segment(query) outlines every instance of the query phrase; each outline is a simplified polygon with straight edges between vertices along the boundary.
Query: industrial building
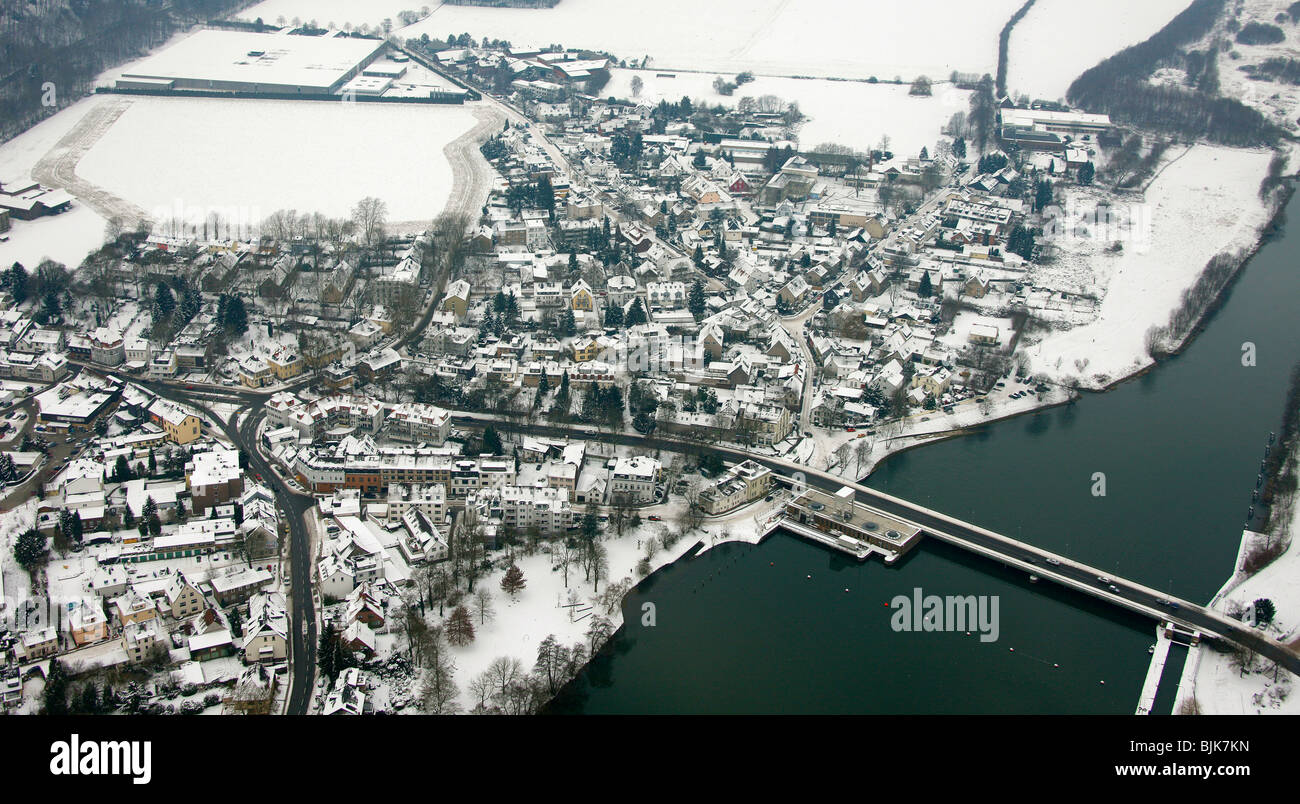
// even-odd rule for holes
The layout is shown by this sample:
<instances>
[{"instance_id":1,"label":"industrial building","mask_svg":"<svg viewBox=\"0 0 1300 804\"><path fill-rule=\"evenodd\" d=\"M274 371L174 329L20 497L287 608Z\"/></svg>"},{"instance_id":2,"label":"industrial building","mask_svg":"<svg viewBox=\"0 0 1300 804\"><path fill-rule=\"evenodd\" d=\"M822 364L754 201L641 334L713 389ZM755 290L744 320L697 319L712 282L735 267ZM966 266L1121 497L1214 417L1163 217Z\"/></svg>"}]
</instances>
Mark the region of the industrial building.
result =
<instances>
[{"instance_id":1,"label":"industrial building","mask_svg":"<svg viewBox=\"0 0 1300 804\"><path fill-rule=\"evenodd\" d=\"M1109 115L1026 109L1002 109L1001 114L1001 136L1004 141L1017 143L1026 148L1042 150L1065 151L1069 140L1078 137L1089 139L1106 133L1112 127Z\"/></svg>"},{"instance_id":2,"label":"industrial building","mask_svg":"<svg viewBox=\"0 0 1300 804\"><path fill-rule=\"evenodd\" d=\"M116 88L128 90L215 91L219 92L316 95L335 95L380 55L387 44L382 40L335 35L309 36L280 33L256 33L220 30L201 30L127 70L116 80Z\"/></svg>"}]
</instances>

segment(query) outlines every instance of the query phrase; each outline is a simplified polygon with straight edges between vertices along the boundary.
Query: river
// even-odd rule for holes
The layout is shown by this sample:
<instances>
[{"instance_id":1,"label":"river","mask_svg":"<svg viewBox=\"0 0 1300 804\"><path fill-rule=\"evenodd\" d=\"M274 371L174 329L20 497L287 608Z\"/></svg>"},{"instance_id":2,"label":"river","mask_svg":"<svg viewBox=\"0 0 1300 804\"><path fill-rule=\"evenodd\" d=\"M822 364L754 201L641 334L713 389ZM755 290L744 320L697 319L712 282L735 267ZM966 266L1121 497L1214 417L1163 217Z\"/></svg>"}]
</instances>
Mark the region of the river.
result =
<instances>
[{"instance_id":1,"label":"river","mask_svg":"<svg viewBox=\"0 0 1300 804\"><path fill-rule=\"evenodd\" d=\"M930 540L894 568L875 561L860 565L782 534L757 545L727 544L665 568L632 591L624 602L625 627L546 710L552 713L1133 713L1155 638L1154 623ZM1289 372L1300 358L1293 306L1300 295L1300 232L1284 230L1261 247L1202 331L1180 355L1106 393L1087 394L1077 403L987 425L976 433L892 456L866 481L869 485L1192 600L1207 602L1230 574L1268 435L1279 428ZM981 642L977 634L894 632L888 600L919 587L925 594L998 596L1001 629L996 641ZM642 626L643 603L654 603L656 625ZM1256 365L1242 365L1245 343L1255 344ZM1105 496L1094 496L1096 472L1104 474ZM1161 688L1159 701L1168 712L1173 690ZM1300 202L1293 197L1286 209L1289 218L1300 214Z\"/></svg>"}]
</instances>

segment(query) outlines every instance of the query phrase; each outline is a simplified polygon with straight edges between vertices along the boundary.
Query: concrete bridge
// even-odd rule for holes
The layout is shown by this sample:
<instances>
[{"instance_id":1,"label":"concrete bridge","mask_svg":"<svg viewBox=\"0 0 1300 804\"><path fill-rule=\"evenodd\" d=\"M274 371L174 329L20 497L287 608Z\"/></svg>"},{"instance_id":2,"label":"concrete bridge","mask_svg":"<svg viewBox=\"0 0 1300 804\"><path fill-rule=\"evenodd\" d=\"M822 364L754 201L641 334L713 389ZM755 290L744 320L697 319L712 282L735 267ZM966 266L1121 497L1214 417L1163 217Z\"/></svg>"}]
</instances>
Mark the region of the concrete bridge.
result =
<instances>
[{"instance_id":1,"label":"concrete bridge","mask_svg":"<svg viewBox=\"0 0 1300 804\"><path fill-rule=\"evenodd\" d=\"M1300 655L1281 643L1248 626L1205 607L1061 555L823 471L775 457L751 453L735 448L654 435L648 436L586 425L551 425L518 420L496 414L454 413L453 422L459 426L480 427L490 424L501 431L551 437L586 439L692 455L714 454L731 463L752 460L771 469L787 485L804 484L833 493L843 487L854 489L855 502L917 526L925 535L1137 613L1161 623L1171 623L1182 628L1251 649L1300 676Z\"/></svg>"}]
</instances>

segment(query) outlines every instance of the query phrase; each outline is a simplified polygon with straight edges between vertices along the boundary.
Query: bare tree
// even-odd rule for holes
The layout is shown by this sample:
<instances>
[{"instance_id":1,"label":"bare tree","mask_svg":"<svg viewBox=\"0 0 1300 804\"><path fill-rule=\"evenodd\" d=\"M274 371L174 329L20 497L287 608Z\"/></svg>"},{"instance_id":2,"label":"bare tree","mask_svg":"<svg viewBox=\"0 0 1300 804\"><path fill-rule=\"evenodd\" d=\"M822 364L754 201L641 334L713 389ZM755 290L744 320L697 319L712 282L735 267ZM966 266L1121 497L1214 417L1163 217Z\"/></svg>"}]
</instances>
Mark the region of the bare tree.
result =
<instances>
[{"instance_id":1,"label":"bare tree","mask_svg":"<svg viewBox=\"0 0 1300 804\"><path fill-rule=\"evenodd\" d=\"M679 523L684 531L688 532L697 528L702 524L704 517L704 509L700 499L701 490L699 480L695 479L689 483L687 488L683 495L686 503L678 517Z\"/></svg>"},{"instance_id":2,"label":"bare tree","mask_svg":"<svg viewBox=\"0 0 1300 804\"><path fill-rule=\"evenodd\" d=\"M443 260L443 280L458 275L469 249L469 231L472 219L468 213L448 213L439 216L433 223L434 239L437 247L441 252Z\"/></svg>"},{"instance_id":3,"label":"bare tree","mask_svg":"<svg viewBox=\"0 0 1300 804\"><path fill-rule=\"evenodd\" d=\"M480 624L485 624L494 618L493 596L490 590L485 586L481 585L473 592L471 607L474 613L480 621Z\"/></svg>"},{"instance_id":4,"label":"bare tree","mask_svg":"<svg viewBox=\"0 0 1300 804\"><path fill-rule=\"evenodd\" d=\"M454 714L460 709L456 701L460 691L454 681L455 663L439 628L430 631L429 645L426 657L427 663L420 692L423 710L431 714Z\"/></svg>"},{"instance_id":5,"label":"bare tree","mask_svg":"<svg viewBox=\"0 0 1300 804\"><path fill-rule=\"evenodd\" d=\"M375 197L366 197L359 201L355 206L352 212L352 220L356 230L361 236L364 244L369 249L374 249L384 237L384 230L387 220L387 208L385 202Z\"/></svg>"},{"instance_id":6,"label":"bare tree","mask_svg":"<svg viewBox=\"0 0 1300 804\"><path fill-rule=\"evenodd\" d=\"M472 678L467 688L475 702L473 712L483 712L488 711L488 702L493 698L496 688L492 677L489 671L485 671Z\"/></svg>"},{"instance_id":7,"label":"bare tree","mask_svg":"<svg viewBox=\"0 0 1300 804\"><path fill-rule=\"evenodd\" d=\"M873 445L869 439L861 439L857 443L854 449L854 455L856 463L856 473L859 478L862 474L862 467L864 463L869 462L869 457L871 453Z\"/></svg>"},{"instance_id":8,"label":"bare tree","mask_svg":"<svg viewBox=\"0 0 1300 804\"><path fill-rule=\"evenodd\" d=\"M499 657L491 662L485 672L491 683L494 690L493 697L499 701L506 698L512 685L518 682L524 674L523 667L519 659L512 657Z\"/></svg>"},{"instance_id":9,"label":"bare tree","mask_svg":"<svg viewBox=\"0 0 1300 804\"><path fill-rule=\"evenodd\" d=\"M559 567L563 574L565 588L568 589L569 575L569 570L577 559L577 552L574 544L572 540L566 538L561 541L553 554L554 560L554 565Z\"/></svg>"},{"instance_id":10,"label":"bare tree","mask_svg":"<svg viewBox=\"0 0 1300 804\"><path fill-rule=\"evenodd\" d=\"M619 537L623 535L626 526L634 514L634 504L630 496L624 493L619 493L614 495L609 515L610 523Z\"/></svg>"},{"instance_id":11,"label":"bare tree","mask_svg":"<svg viewBox=\"0 0 1300 804\"><path fill-rule=\"evenodd\" d=\"M600 615L596 615L592 619L591 625L585 635L588 640L588 649L591 656L595 655L615 631L611 621Z\"/></svg>"},{"instance_id":12,"label":"bare tree","mask_svg":"<svg viewBox=\"0 0 1300 804\"><path fill-rule=\"evenodd\" d=\"M852 444L847 441L843 442L835 449L833 454L837 461L837 466L847 469L847 465L852 449Z\"/></svg>"}]
</instances>

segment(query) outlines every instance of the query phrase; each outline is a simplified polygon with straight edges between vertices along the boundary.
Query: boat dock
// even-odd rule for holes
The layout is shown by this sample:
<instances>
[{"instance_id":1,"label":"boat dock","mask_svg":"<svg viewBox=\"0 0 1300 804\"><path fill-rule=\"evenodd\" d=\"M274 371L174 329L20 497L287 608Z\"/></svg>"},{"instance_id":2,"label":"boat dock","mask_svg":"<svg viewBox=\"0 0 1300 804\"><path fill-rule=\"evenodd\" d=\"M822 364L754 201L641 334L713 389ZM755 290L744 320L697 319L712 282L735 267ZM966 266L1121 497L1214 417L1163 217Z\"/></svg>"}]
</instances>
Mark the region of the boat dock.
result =
<instances>
[{"instance_id":1,"label":"boat dock","mask_svg":"<svg viewBox=\"0 0 1300 804\"><path fill-rule=\"evenodd\" d=\"M1166 634L1166 630L1163 626L1157 628L1157 640L1135 714L1140 715L1147 715L1151 713L1154 706L1159 685L1162 677L1172 641Z\"/></svg>"},{"instance_id":2,"label":"boat dock","mask_svg":"<svg viewBox=\"0 0 1300 804\"><path fill-rule=\"evenodd\" d=\"M1184 628L1174 623L1166 621L1161 623L1157 629L1157 641L1153 647L1152 658L1135 713L1139 715L1152 714L1156 703L1159 687L1162 680L1172 646L1179 645L1190 648L1199 644L1201 636L1201 632ZM1177 683L1180 669L1175 669L1174 683Z\"/></svg>"}]
</instances>

